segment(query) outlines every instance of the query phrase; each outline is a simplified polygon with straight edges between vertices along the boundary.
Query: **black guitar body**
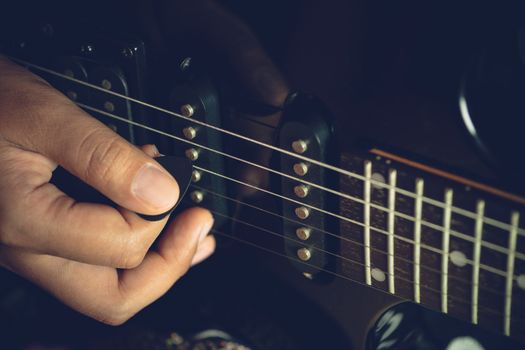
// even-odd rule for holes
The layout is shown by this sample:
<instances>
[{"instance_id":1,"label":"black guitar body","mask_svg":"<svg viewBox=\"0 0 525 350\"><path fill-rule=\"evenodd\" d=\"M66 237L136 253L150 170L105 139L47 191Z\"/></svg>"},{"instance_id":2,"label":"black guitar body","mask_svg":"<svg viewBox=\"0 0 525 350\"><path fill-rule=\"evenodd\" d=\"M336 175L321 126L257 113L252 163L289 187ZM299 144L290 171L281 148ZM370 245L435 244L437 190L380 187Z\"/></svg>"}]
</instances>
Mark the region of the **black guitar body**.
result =
<instances>
[{"instance_id":1,"label":"black guitar body","mask_svg":"<svg viewBox=\"0 0 525 350\"><path fill-rule=\"evenodd\" d=\"M123 2L70 4L33 2L4 5L0 50L44 77L87 111L136 144L156 143L163 154L192 157L191 149L198 151L194 163L203 179L190 185L182 206L202 205L214 211L219 246L214 256L188 273L173 289L122 327L113 328L79 316L17 277L1 272L0 328L6 330L0 348L16 348L29 343L67 344L80 349L164 349L173 330L187 335L209 328L221 328L251 344L256 349L473 349L520 348L523 344L525 292L515 284L511 337L503 336L503 306L480 294L480 302L498 310L496 317L479 309L479 327L470 324L470 306L459 302L470 298L469 289L451 279L449 295L459 301L449 305L449 315L439 314L441 295L424 293L424 286L441 292L442 284L421 272L421 306L403 301L412 300L412 289L396 279L396 293L391 293L384 277L363 272L363 233L350 226L354 224L330 215L308 212L303 220L297 210L299 206L269 192L297 200L294 180L185 143L185 139L294 177L298 175L295 158L218 132L218 128L285 149L295 140L308 134L308 157L367 177L366 164L370 162L374 179L387 184L390 166L398 169L398 186L406 191L417 191L412 184L422 177L429 197L443 202L442 189L453 188L458 208L475 212L477 194L499 205L488 207L486 214L507 223L509 210L523 209L525 86L525 7L517 2L443 1L428 3L417 1L244 1L226 0L221 3L251 28L289 85L288 97L279 105L246 88L220 48L197 45L198 32L161 47L146 32L136 12ZM337 191L360 197L366 190L347 175L313 168L303 179L333 190L316 194L310 185L309 205L389 231L387 219L372 209L368 216L350 200L337 197ZM104 88L104 80L111 82L112 91L159 107L153 108L63 78L67 76ZM309 257L298 253L304 242L296 231L298 221L319 229L306 238ZM373 186L368 202L387 207L388 193ZM474 237L474 224L452 216L453 228ZM423 206L421 220L441 225L445 213L435 213ZM480 286L504 291L505 273L497 282L482 274ZM372 267L387 271L387 256L371 250ZM481 257L481 263L506 270L507 257ZM372 232L369 245L386 252L387 239ZM216 130L165 114L168 110L216 127ZM402 261L414 259L411 248L395 243ZM412 269L399 264L395 273L413 282ZM433 269L440 271L440 259L422 253L420 262L430 261ZM525 262L516 258L515 276L525 276ZM449 275L470 280L471 272L451 269ZM399 211L412 217L418 198ZM396 222L396 226L411 240L413 228ZM137 126L141 124L178 137L174 139ZM186 135L190 123L200 134L194 139ZM518 238L516 252L525 251L525 240ZM506 247L507 239L490 241ZM195 110L189 113L180 109L187 104ZM349 243L359 240L359 249ZM451 247L462 248L451 239Z\"/></svg>"}]
</instances>

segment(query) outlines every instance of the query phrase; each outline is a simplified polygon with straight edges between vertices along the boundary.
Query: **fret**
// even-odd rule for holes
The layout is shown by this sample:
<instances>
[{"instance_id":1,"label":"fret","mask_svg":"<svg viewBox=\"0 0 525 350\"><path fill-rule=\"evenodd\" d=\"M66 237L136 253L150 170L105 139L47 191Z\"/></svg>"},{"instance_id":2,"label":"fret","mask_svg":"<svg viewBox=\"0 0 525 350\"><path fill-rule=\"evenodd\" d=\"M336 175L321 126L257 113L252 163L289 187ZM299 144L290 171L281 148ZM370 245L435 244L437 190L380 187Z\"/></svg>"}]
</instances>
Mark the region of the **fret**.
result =
<instances>
[{"instance_id":1,"label":"fret","mask_svg":"<svg viewBox=\"0 0 525 350\"><path fill-rule=\"evenodd\" d=\"M448 313L448 272L449 260L450 238L451 210L453 199L453 190L448 188L445 192L445 206L443 218L443 226L442 249L442 256L441 267L442 271L441 282L441 309L443 313Z\"/></svg>"},{"instance_id":2,"label":"fret","mask_svg":"<svg viewBox=\"0 0 525 350\"><path fill-rule=\"evenodd\" d=\"M371 192L372 163L369 161L365 161L364 164L365 181L364 186L364 245L365 270L365 281L367 285L372 285L371 264L370 237L370 214Z\"/></svg>"},{"instance_id":3,"label":"fret","mask_svg":"<svg viewBox=\"0 0 525 350\"><path fill-rule=\"evenodd\" d=\"M511 228L509 234L509 251L507 259L507 272L505 292L505 299L504 322L504 334L508 336L510 335L511 316L512 296L512 292L514 276L514 272L515 256L517 241L517 237L519 221L519 212L513 212L511 216Z\"/></svg>"},{"instance_id":4,"label":"fret","mask_svg":"<svg viewBox=\"0 0 525 350\"><path fill-rule=\"evenodd\" d=\"M388 243L387 247L388 253L388 286L390 294L395 294L394 257L394 237L395 215L396 184L397 178L397 171L392 168L389 172L389 184L390 186L388 196L388 206L389 210L388 215Z\"/></svg>"},{"instance_id":5,"label":"fret","mask_svg":"<svg viewBox=\"0 0 525 350\"><path fill-rule=\"evenodd\" d=\"M481 258L481 245L483 229L483 222L485 207L485 203L482 199L477 202L476 216L475 229L475 239L473 251L472 276L471 306L471 321L474 325L478 323L478 306L479 284L480 256Z\"/></svg>"},{"instance_id":6,"label":"fret","mask_svg":"<svg viewBox=\"0 0 525 350\"><path fill-rule=\"evenodd\" d=\"M424 183L423 179L416 179L416 189L415 208L414 235L413 258L414 262L413 271L414 293L414 300L416 303L420 303L420 265L421 243L421 231L422 209L422 201L423 195Z\"/></svg>"}]
</instances>

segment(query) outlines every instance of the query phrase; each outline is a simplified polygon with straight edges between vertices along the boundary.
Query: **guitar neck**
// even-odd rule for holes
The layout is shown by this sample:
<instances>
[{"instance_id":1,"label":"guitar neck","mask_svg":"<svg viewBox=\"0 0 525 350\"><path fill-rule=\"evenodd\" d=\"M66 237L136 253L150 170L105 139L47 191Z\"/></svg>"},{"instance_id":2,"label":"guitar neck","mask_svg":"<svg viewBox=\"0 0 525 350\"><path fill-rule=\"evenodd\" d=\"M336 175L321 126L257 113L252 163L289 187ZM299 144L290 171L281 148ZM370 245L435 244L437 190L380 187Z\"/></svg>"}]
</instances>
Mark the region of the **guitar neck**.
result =
<instances>
[{"instance_id":1,"label":"guitar neck","mask_svg":"<svg viewBox=\"0 0 525 350\"><path fill-rule=\"evenodd\" d=\"M341 242L341 254L351 259L341 260L342 275L386 292L497 332L517 338L524 337L519 330L525 329L525 232L523 222L525 199L515 195L378 150L373 150L369 155L342 155L342 168L360 175L356 177L342 176L340 180L340 191L358 199L341 198L340 202L341 214L351 220L340 222Z\"/></svg>"}]
</instances>

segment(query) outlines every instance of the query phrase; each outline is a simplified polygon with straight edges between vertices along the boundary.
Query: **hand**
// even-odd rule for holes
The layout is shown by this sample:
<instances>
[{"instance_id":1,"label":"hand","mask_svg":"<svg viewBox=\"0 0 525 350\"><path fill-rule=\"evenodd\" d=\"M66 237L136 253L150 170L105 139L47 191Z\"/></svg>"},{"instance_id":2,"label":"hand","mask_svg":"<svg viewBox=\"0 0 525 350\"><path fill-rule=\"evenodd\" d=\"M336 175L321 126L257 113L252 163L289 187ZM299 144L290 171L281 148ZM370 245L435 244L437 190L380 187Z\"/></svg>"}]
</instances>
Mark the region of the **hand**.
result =
<instances>
[{"instance_id":1,"label":"hand","mask_svg":"<svg viewBox=\"0 0 525 350\"><path fill-rule=\"evenodd\" d=\"M83 111L41 79L0 56L0 212L0 265L36 283L76 310L108 324L121 324L163 294L194 264L203 260L213 252L215 245L213 237L207 235L213 223L210 213L204 209L194 208L180 214L166 230L153 251L149 249L167 222L167 218L156 222L145 221L134 213L159 214L173 207L178 199L179 189L177 183L152 157L158 154L154 146L145 146L142 152ZM101 192L120 206L116 209L105 205L76 202L48 182L58 164Z\"/></svg>"}]
</instances>

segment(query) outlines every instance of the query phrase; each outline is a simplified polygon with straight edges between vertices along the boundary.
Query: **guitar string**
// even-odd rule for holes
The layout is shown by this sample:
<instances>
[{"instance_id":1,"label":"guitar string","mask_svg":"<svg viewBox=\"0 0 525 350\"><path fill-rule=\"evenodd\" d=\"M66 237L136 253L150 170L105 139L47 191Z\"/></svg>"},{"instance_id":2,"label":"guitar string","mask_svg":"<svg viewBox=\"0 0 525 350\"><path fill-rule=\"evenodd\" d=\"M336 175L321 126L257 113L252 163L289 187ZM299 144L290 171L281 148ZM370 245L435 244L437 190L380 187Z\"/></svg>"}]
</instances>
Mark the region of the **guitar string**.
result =
<instances>
[{"instance_id":1,"label":"guitar string","mask_svg":"<svg viewBox=\"0 0 525 350\"><path fill-rule=\"evenodd\" d=\"M306 266L308 266L342 279L362 285L373 289L379 291L390 294L387 289L381 289L373 285L368 285L361 281L352 279L344 275L324 268L320 268L314 265L278 252L278 251L273 250L257 244L234 236L220 231L216 229L212 229L211 232L216 235L231 239L240 243L251 246L264 251L281 257L290 260L297 262ZM491 307L483 305L478 305L478 309L502 317L503 313ZM470 306L470 302L467 302L461 299L456 298L449 295L449 300L452 300L459 304L462 304L466 306ZM440 294L440 291L428 287L422 286L423 290L433 291ZM399 296L401 299L413 301L412 299Z\"/></svg>"},{"instance_id":2,"label":"guitar string","mask_svg":"<svg viewBox=\"0 0 525 350\"><path fill-rule=\"evenodd\" d=\"M192 187L208 193L214 196L222 198L240 205L248 207L290 222L322 232L328 235L336 237L361 247L365 247L362 242L351 239L345 237L341 237L327 231L304 224L298 221L287 218L281 215L264 209L215 192L206 188L196 185L192 185ZM231 221L239 222L281 237L299 244L331 255L349 261L354 262L364 267L364 264L358 261L333 252L329 250L323 249L309 244L309 242L295 239L288 237L283 234L273 231L271 232L267 229L261 226L257 226L242 220L236 219L236 218ZM465 280L458 276L449 274L448 277L453 280L461 282L468 287L472 287L470 280ZM505 296L500 291L486 286L481 286L479 290L487 291L498 296ZM442 275L442 271L426 265L424 264L419 264L422 268L428 271ZM395 256L396 261L400 260L405 262L410 265L414 263L409 259L399 256ZM371 250L384 255L388 255L388 252L382 250L374 247L370 247ZM395 270L399 272L407 272L400 269L396 265ZM392 275L387 272L384 273L387 275ZM225 217L222 213L221 216Z\"/></svg>"},{"instance_id":3,"label":"guitar string","mask_svg":"<svg viewBox=\"0 0 525 350\"><path fill-rule=\"evenodd\" d=\"M223 152L214 150L208 147L165 132L151 127L116 115L81 103L76 103L81 107L86 109L106 116L144 129L178 141L202 148L206 150L210 150L221 155L232 157L242 162L242 159L229 155ZM349 218L285 196L248 184L236 179L230 178L222 174L214 173L215 175L240 184L251 187L256 190L262 191L266 193L309 208L334 217L340 220L346 221L353 224L366 227L365 224ZM482 240L481 245L487 249L496 251L504 254L508 254L508 248L497 245L493 243ZM450 229L450 235L467 242L474 243L476 239L465 234ZM421 224L438 231L442 232L444 228L439 225L428 222L421 219ZM395 215L410 221L415 221L415 219L406 214L394 211ZM388 235L388 232L376 227L370 226L371 229ZM516 259L525 260L525 254L516 252ZM198 166L194 165L195 169L210 173L212 170L201 168ZM352 199L360 204L364 204L364 201ZM493 268L487 266L485 269L492 272ZM388 210L378 206L382 210L386 212ZM436 252L441 252L435 248L432 248ZM269 169L264 166L263 169ZM262 166L254 165L261 168Z\"/></svg>"},{"instance_id":4,"label":"guitar string","mask_svg":"<svg viewBox=\"0 0 525 350\"><path fill-rule=\"evenodd\" d=\"M327 169L362 181L366 181L365 177L359 174L351 172L323 162L265 143L225 129L190 118L158 106L153 105L148 103L98 86L66 75L53 70L20 59L15 57L9 56L13 60L21 64L76 83L80 84L107 94L112 95L157 111L162 113L180 118L230 136L273 150ZM507 232L511 229L511 225L507 223L488 217L483 218L484 223L500 228ZM477 217L476 213L465 209L452 206L451 210L457 214L473 219ZM445 210L446 203L423 196L422 201ZM413 192L401 188L395 187L396 192L415 199L418 196ZM390 185L374 179L368 180L376 186L384 188L390 189ZM518 235L525 236L525 229L518 228ZM330 189L340 195L346 196L346 194Z\"/></svg>"},{"instance_id":5,"label":"guitar string","mask_svg":"<svg viewBox=\"0 0 525 350\"><path fill-rule=\"evenodd\" d=\"M285 236L281 234L267 229L257 225L252 224L248 222L235 218L216 211L209 210L214 214L237 223L239 223L264 232L276 237L280 238L304 245L304 242L298 241L292 238ZM317 251L328 254L340 259L359 266L364 267L365 264L353 259L346 257L340 255L323 249L315 246L311 246L310 248ZM441 291L424 284L423 289L437 293L441 293ZM399 276L393 276L398 280L399 280L413 284L413 281L398 275ZM497 295L495 296L503 297L504 295L488 290L492 293ZM383 271L386 277L390 274L388 272ZM470 287L473 285L466 284ZM398 269L397 271L403 271Z\"/></svg>"},{"instance_id":6,"label":"guitar string","mask_svg":"<svg viewBox=\"0 0 525 350\"><path fill-rule=\"evenodd\" d=\"M124 122L131 122L127 120L127 119L108 114L107 112L92 108L92 107L85 105L83 105L84 108L91 109L99 113L100 113L113 117ZM495 247L499 250L500 249L502 250L506 248L504 248L487 242L485 245L487 245L490 250L491 246ZM442 230L443 228L437 225L433 224L430 225L433 225L429 227L435 226L433 228L437 228L437 230ZM466 240L473 241L473 239L468 236L465 236ZM188 143L188 141L178 137L179 141L186 142ZM395 213L402 218L405 214L400 213ZM324 211L323 210L324 213L332 215L336 215L338 214L331 213ZM409 220L414 220L414 219L408 216L404 217ZM348 219L343 217L337 216L340 219L347 220L348 222ZM359 199L355 198L352 199L355 200L359 202L363 202ZM141 127L146 128L146 126L144 125L136 124ZM156 130L152 128L149 128L156 132L161 132L158 130ZM108 92L107 90L100 88L101 91ZM257 166L259 165L252 163L249 165ZM517 252L518 258L522 258L519 253L518 254ZM310 206L313 209L321 210L319 208L315 208ZM358 225L362 223L355 222L354 223ZM243 160L239 158L236 160L242 161L244 161ZM98 87L94 85L91 87L97 88L98 88ZM273 169L266 169L264 170L270 171ZM168 136L174 137L174 135L165 135ZM208 148L208 150L214 151L212 149ZM301 181L300 179L295 178L296 180ZM50 73L54 72L49 70L49 74ZM83 83L82 81L78 80L78 82ZM379 207L379 209L383 209L385 208ZM70 77L64 76L65 78L69 78ZM204 147L206 146L199 145L199 146ZM61 74L59 73L55 73L59 75ZM287 198L285 198L289 200L291 199ZM299 202L301 204L305 204L300 202ZM43 68L41 67L36 67L39 68ZM280 174L283 175L287 175L285 174ZM427 225L429 224L431 223L427 223ZM72 79L75 80L76 82L76 79ZM227 154L223 154L226 155L227 157ZM377 230L376 228L373 229Z\"/></svg>"},{"instance_id":7,"label":"guitar string","mask_svg":"<svg viewBox=\"0 0 525 350\"><path fill-rule=\"evenodd\" d=\"M297 202L295 200L261 188L243 182L212 171L198 166L193 165L195 169L206 172L225 179L254 189L268 194L288 201ZM505 272L496 268L492 267L479 263L480 268L498 275L503 276L507 276ZM420 247L430 250L443 255L443 251L437 248L432 247L424 244L419 243ZM366 227L366 225L357 221L347 218L341 216L341 220L349 222L362 227ZM375 231L387 235L391 234L387 231L383 230L369 225L369 227ZM308 206L313 209L331 215L338 215L331 213L327 212L322 209L316 208L305 203L304 206ZM403 240L412 244L416 244L416 241L405 238L401 239L402 236L397 235L396 238ZM465 258L465 263L468 264L473 265L472 259ZM516 255L517 258L517 252Z\"/></svg>"}]
</instances>

